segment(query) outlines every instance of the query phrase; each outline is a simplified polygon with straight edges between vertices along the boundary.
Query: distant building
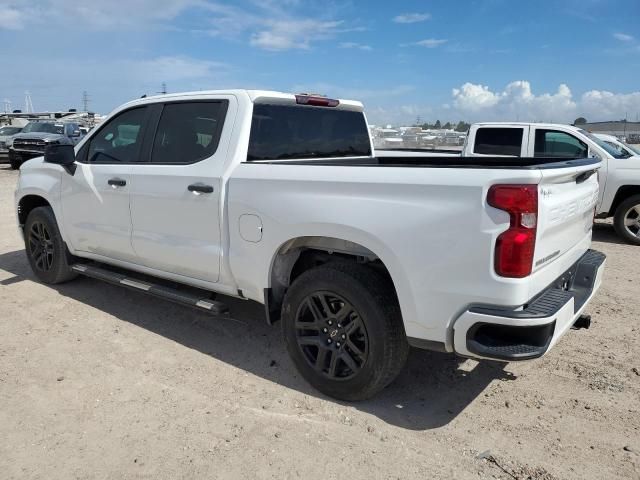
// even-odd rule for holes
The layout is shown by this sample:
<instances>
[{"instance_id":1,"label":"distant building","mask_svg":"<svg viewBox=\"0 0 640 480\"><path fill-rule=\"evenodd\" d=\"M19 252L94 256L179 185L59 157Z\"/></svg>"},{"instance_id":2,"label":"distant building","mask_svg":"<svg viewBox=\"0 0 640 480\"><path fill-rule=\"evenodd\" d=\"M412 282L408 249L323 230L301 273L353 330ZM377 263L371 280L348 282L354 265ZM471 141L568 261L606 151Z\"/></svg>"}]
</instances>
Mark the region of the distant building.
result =
<instances>
[{"instance_id":1,"label":"distant building","mask_svg":"<svg viewBox=\"0 0 640 480\"><path fill-rule=\"evenodd\" d=\"M607 122L597 122L582 124L577 126L593 133L599 133L611 135L618 137L620 139L629 143L640 143L640 122L611 121Z\"/></svg>"}]
</instances>

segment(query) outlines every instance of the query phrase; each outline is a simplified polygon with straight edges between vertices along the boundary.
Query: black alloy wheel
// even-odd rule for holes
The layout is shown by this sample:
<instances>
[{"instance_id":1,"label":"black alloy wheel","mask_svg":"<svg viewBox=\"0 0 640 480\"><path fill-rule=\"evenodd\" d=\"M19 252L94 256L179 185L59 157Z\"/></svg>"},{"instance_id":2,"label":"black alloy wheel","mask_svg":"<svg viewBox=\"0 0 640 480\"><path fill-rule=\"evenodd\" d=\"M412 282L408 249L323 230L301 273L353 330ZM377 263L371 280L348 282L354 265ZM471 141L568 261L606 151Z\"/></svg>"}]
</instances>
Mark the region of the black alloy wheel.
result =
<instances>
[{"instance_id":1,"label":"black alloy wheel","mask_svg":"<svg viewBox=\"0 0 640 480\"><path fill-rule=\"evenodd\" d=\"M394 380L400 372L406 361L409 349L399 305L390 279L377 271L374 267L350 262L333 262L306 270L295 278L288 289L283 300L281 320L283 334L287 350L297 370L311 385L324 394L341 400L356 401L370 398Z\"/></svg>"},{"instance_id":2,"label":"black alloy wheel","mask_svg":"<svg viewBox=\"0 0 640 480\"><path fill-rule=\"evenodd\" d=\"M55 252L53 239L45 224L41 222L32 223L28 233L28 241L29 255L33 258L36 269L42 272L49 272L52 268L54 264L54 258Z\"/></svg>"},{"instance_id":3,"label":"black alloy wheel","mask_svg":"<svg viewBox=\"0 0 640 480\"><path fill-rule=\"evenodd\" d=\"M51 207L47 206L35 207L29 212L23 230L25 249L31 269L39 280L48 284L57 284L71 280L79 275L70 268L75 260L69 252L59 230L55 216Z\"/></svg>"},{"instance_id":4,"label":"black alloy wheel","mask_svg":"<svg viewBox=\"0 0 640 480\"><path fill-rule=\"evenodd\" d=\"M319 373L333 380L347 380L355 376L367 362L369 351L369 341L367 332L359 314L351 304L339 295L326 291L320 291L307 296L300 306L296 314L295 326L297 343L308 364Z\"/></svg>"}]
</instances>

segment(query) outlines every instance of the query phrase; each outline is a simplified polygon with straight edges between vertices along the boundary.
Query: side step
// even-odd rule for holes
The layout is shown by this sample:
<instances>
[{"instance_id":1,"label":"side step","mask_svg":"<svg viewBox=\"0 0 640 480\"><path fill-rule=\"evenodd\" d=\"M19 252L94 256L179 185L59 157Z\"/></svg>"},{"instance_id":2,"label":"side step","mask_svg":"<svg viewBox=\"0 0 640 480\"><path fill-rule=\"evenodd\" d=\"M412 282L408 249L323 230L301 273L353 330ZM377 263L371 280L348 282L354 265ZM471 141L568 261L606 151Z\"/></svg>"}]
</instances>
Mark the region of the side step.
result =
<instances>
[{"instance_id":1,"label":"side step","mask_svg":"<svg viewBox=\"0 0 640 480\"><path fill-rule=\"evenodd\" d=\"M125 275L92 265L80 264L75 264L70 268L80 274L116 285L122 286L139 291L180 304L196 308L205 311L214 315L220 315L228 313L228 308L224 303L181 291L177 289L152 283L146 280L141 280L129 277Z\"/></svg>"}]
</instances>

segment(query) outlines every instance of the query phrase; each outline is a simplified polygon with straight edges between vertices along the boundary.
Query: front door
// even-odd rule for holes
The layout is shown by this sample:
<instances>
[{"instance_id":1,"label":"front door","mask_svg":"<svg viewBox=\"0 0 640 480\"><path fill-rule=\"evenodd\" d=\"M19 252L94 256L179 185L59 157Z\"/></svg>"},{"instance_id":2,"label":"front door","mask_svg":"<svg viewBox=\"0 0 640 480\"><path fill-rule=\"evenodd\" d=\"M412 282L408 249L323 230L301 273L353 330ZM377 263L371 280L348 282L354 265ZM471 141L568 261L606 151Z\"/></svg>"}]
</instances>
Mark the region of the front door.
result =
<instances>
[{"instance_id":1,"label":"front door","mask_svg":"<svg viewBox=\"0 0 640 480\"><path fill-rule=\"evenodd\" d=\"M132 244L141 265L158 270L210 282L217 282L219 278L222 242L220 224L222 183L221 178L225 167L226 153L233 122L225 119L235 113L234 97L194 101L168 102L154 109L157 126L148 162L131 166L131 188Z\"/></svg>"},{"instance_id":2,"label":"front door","mask_svg":"<svg viewBox=\"0 0 640 480\"><path fill-rule=\"evenodd\" d=\"M129 202L131 165L139 160L147 123L147 107L138 107L119 114L100 127L82 147L77 156L77 169L73 175L63 175L62 190L62 204L63 218L69 241L74 250L91 253L123 261L135 261L136 257L131 244L131 219Z\"/></svg>"}]
</instances>

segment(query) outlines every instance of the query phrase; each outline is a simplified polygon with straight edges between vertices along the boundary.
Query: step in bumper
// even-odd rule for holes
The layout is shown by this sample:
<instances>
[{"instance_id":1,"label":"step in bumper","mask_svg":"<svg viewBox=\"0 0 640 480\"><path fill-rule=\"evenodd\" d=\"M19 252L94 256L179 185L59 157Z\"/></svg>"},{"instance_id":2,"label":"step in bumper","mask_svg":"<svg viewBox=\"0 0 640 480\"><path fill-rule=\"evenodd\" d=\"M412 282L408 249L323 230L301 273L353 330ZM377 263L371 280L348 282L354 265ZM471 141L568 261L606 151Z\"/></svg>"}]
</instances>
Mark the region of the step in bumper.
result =
<instances>
[{"instance_id":1,"label":"step in bumper","mask_svg":"<svg viewBox=\"0 0 640 480\"><path fill-rule=\"evenodd\" d=\"M601 285L606 259L605 255L594 250L589 250L571 267L529 303L518 308L506 309L500 306L486 305L477 305L464 312L454 323L454 348L456 353L463 356L481 359L508 361L528 360L540 357L552 348L563 335L573 326Z\"/></svg>"}]
</instances>

